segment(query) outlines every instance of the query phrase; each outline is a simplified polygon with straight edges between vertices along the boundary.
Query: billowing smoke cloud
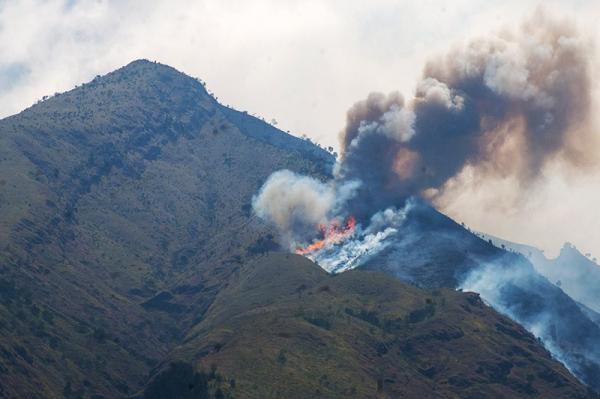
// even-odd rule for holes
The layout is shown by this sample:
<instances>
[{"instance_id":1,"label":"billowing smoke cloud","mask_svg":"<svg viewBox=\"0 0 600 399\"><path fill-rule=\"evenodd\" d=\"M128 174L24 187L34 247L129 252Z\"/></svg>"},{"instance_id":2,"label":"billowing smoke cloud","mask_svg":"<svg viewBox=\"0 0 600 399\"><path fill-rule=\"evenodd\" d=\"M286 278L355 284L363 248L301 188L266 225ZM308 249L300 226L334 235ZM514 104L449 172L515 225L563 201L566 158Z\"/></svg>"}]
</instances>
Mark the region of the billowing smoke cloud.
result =
<instances>
[{"instance_id":1,"label":"billowing smoke cloud","mask_svg":"<svg viewBox=\"0 0 600 399\"><path fill-rule=\"evenodd\" d=\"M402 209L410 196L421 196L440 204L445 188L449 186L455 191L461 171L468 171L471 179L510 176L518 182L517 190L524 189L541 176L547 163L558 159L573 167L590 162L594 136L589 128L591 101L591 44L579 35L574 25L566 21L556 21L539 11L515 32L506 31L473 41L429 62L425 67L423 78L418 82L414 98L407 103L398 92L387 95L374 93L348 110L346 128L340 133L341 157L334 169L332 182L324 183L286 171L274 173L254 201L256 213L277 225L287 243L306 242L315 231L315 226L351 215L364 227L375 213L388 208Z\"/></svg>"},{"instance_id":2,"label":"billowing smoke cloud","mask_svg":"<svg viewBox=\"0 0 600 399\"><path fill-rule=\"evenodd\" d=\"M257 196L253 200L253 207L257 215L275 225L280 232L286 235L301 235L313 233L315 225L326 223L329 214L333 208L336 200L335 192L332 186L321 182L309 177L296 174L288 170L281 170L272 174L263 186ZM287 242L292 237L286 237Z\"/></svg>"},{"instance_id":3,"label":"billowing smoke cloud","mask_svg":"<svg viewBox=\"0 0 600 399\"><path fill-rule=\"evenodd\" d=\"M342 160L336 171L336 179L358 179L364 183L350 205L359 218L394 204L412 195L434 198L442 193L445 184L468 166L475 169L474 177L513 176L524 186L538 178L548 162L560 158L570 165L579 166L590 161L593 136L589 128L591 101L591 44L579 36L575 27L567 22L550 19L539 11L516 32L507 32L474 41L428 63L412 101L407 104L399 94L372 94L349 110L345 129L341 132Z\"/></svg>"},{"instance_id":4,"label":"billowing smoke cloud","mask_svg":"<svg viewBox=\"0 0 600 399\"><path fill-rule=\"evenodd\" d=\"M358 184L354 181L349 181L339 185L334 182L325 183L310 177L300 175L288 170L281 170L272 174L265 183L257 195L253 199L253 209L258 216L274 225L280 233L283 243L293 249L294 245L305 242L309 239L314 237L316 229L319 225L328 225L334 216L343 212L341 207L346 198L351 197Z\"/></svg>"},{"instance_id":5,"label":"billowing smoke cloud","mask_svg":"<svg viewBox=\"0 0 600 399\"><path fill-rule=\"evenodd\" d=\"M407 144L415 135L415 113L405 107L404 100L400 94L394 92L388 96L374 92L365 100L357 103L348 111L346 128L341 136L342 159L334 172L335 178L341 182L349 179L358 180L363 183L357 190L356 196L350 200L349 210L364 222L375 211L396 205L401 206L409 191L404 189L404 181L414 174L417 159L415 153L407 148Z\"/></svg>"}]
</instances>

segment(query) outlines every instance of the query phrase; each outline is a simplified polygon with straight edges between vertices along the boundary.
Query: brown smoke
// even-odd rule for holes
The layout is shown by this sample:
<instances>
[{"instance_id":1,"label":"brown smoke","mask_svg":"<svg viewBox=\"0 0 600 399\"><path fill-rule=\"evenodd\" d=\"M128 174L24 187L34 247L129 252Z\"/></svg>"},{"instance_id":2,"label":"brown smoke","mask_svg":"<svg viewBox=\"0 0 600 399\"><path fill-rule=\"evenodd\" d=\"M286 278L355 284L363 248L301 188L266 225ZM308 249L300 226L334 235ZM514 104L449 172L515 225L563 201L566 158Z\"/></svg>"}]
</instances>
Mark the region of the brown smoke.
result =
<instances>
[{"instance_id":1,"label":"brown smoke","mask_svg":"<svg viewBox=\"0 0 600 399\"><path fill-rule=\"evenodd\" d=\"M352 107L348 112L346 127L341 134L342 157L336 173L337 180L359 180L363 184L349 206L359 219L387 206L397 205L411 195L440 194L446 183L468 166L474 169L475 178L514 176L523 188L538 179L549 162L559 159L567 165L577 167L588 164L595 159L594 137L590 127L590 113L592 101L592 44L580 35L573 23L548 17L542 11L538 11L515 32L507 31L471 42L429 62L419 83L413 100L406 104L398 92L387 96L375 93Z\"/></svg>"}]
</instances>

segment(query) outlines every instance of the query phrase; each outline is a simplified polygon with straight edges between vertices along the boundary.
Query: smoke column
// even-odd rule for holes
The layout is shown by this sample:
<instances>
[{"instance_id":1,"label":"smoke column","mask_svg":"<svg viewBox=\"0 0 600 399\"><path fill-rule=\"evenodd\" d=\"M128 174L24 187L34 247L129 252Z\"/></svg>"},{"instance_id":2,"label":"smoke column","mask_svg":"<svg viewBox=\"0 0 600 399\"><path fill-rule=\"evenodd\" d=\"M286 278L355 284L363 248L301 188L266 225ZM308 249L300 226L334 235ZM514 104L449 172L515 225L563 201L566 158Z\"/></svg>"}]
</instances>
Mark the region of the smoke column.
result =
<instances>
[{"instance_id":1,"label":"smoke column","mask_svg":"<svg viewBox=\"0 0 600 399\"><path fill-rule=\"evenodd\" d=\"M334 168L332 181L325 183L279 171L266 182L254 202L256 213L268 220L274 221L288 244L307 243L307 238L318 231L313 226L352 215L364 226L374 214L389 208L402 209L409 197L416 196L439 202L447 185L456 185L456 178L466 167L470 169L472 180L511 176L519 183L515 190L524 192L542 175L546 165L557 158L572 167L580 167L594 162L595 138L590 132L592 44L580 35L572 22L551 19L539 10L515 31L506 31L472 41L428 62L412 99L408 102L398 93L372 93L364 100L358 102L348 111L346 125L340 134L341 158ZM286 194L275 194L282 189Z\"/></svg>"}]
</instances>

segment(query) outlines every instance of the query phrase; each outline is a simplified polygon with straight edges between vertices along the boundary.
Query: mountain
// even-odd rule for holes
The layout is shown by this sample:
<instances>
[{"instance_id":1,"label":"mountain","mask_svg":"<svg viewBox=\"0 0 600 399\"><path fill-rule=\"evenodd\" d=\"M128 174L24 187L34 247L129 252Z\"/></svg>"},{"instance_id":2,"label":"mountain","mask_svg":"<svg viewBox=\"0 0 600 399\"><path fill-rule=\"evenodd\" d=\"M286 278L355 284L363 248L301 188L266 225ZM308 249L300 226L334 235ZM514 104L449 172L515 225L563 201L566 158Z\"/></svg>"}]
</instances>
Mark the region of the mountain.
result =
<instances>
[{"instance_id":1,"label":"mountain","mask_svg":"<svg viewBox=\"0 0 600 399\"><path fill-rule=\"evenodd\" d=\"M217 397L277 397L278 390L292 397L305 397L304 389L327 396L389 397L402 394L477 396L489 391L504 397L593 397L529 333L482 303L475 294L408 286L387 274L357 270L333 278L307 260L291 255L269 253L279 249L272 230L251 214L251 198L272 172L283 168L327 180L334 160L330 154L307 141L286 134L252 116L220 105L206 90L202 83L167 66L141 59L71 91L57 95L0 122L0 398L14 398ZM424 265L425 287L437 286ZM435 214L432 224L450 222ZM442 285L454 286L448 272Z\"/></svg>"},{"instance_id":2,"label":"mountain","mask_svg":"<svg viewBox=\"0 0 600 399\"><path fill-rule=\"evenodd\" d=\"M477 292L497 310L509 316L540 338L556 357L566 364L572 372L596 390L600 390L600 326L594 316L577 302L535 270L532 264L523 256L494 246L491 240L484 240L422 202L418 202L410 212L399 233L391 237L385 249L366 263L362 269L380 271L421 287L430 289L459 288Z\"/></svg>"},{"instance_id":3,"label":"mountain","mask_svg":"<svg viewBox=\"0 0 600 399\"><path fill-rule=\"evenodd\" d=\"M201 83L169 67L140 60L71 91L53 97L0 122L0 335L0 384L4 397L62 397L64 391L77 395L112 397L133 393L142 388L151 370L170 352L190 325L200 319L223 283L247 253L274 246L266 228L250 221L251 197L273 169L285 168L315 175L329 173L332 156L308 142L286 134L249 115L223 107L208 94Z\"/></svg>"}]
</instances>

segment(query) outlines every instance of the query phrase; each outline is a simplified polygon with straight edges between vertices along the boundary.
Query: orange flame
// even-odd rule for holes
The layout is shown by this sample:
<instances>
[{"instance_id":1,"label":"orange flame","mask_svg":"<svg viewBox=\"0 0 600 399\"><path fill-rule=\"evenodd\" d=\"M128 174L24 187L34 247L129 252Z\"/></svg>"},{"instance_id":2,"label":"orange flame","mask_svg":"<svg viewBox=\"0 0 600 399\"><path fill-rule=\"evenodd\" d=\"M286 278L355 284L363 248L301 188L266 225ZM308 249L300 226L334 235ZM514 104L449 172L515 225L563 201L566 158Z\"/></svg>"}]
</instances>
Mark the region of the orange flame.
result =
<instances>
[{"instance_id":1,"label":"orange flame","mask_svg":"<svg viewBox=\"0 0 600 399\"><path fill-rule=\"evenodd\" d=\"M315 241L311 244L304 248L297 248L295 252L296 254L305 255L327 246L339 243L352 234L356 225L356 219L351 215L344 226L341 226L337 220L333 220L327 227L323 225L319 225L319 230L321 231L323 238Z\"/></svg>"}]
</instances>

